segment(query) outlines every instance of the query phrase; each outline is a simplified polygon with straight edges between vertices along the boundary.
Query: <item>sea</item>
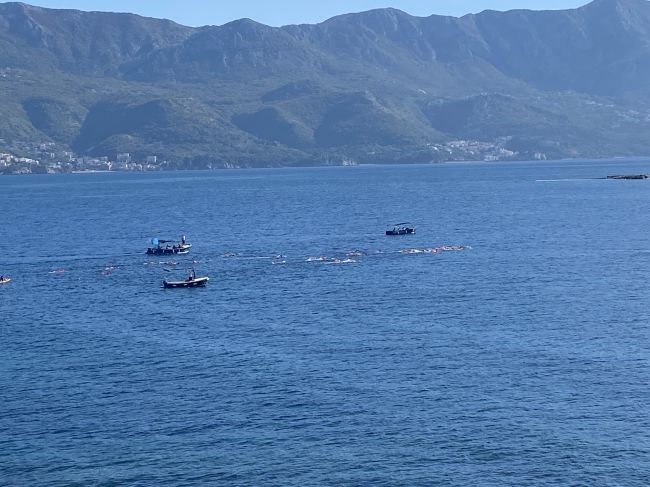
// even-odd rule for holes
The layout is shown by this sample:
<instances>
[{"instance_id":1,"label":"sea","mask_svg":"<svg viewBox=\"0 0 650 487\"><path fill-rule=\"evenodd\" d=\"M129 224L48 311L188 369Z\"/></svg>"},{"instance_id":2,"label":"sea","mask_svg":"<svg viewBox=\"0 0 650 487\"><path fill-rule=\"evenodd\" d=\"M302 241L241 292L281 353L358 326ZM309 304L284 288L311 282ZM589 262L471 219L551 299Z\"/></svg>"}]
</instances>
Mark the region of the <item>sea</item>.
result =
<instances>
[{"instance_id":1,"label":"sea","mask_svg":"<svg viewBox=\"0 0 650 487\"><path fill-rule=\"evenodd\" d=\"M650 180L606 180L605 175L650 173L650 160L630 160L435 164L431 165L229 170L207 172L109 173L0 177L0 272L13 280L0 287L0 485L15 486L335 486L648 486L650 480ZM179 240L183 234L193 246L188 256L145 256L152 238ZM163 289L162 280L184 279L190 269L211 279L204 289ZM388 237L384 230L405 221L418 227L415 235Z\"/></svg>"}]
</instances>

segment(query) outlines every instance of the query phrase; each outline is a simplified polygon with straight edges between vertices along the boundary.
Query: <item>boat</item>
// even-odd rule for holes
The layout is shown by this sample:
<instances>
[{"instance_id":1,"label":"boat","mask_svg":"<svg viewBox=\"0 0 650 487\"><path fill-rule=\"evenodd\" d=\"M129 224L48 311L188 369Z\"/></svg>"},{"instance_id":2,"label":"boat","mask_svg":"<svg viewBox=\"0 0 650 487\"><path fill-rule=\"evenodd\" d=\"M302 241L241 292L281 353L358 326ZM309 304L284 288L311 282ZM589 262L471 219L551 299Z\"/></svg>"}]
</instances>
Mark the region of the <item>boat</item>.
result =
<instances>
[{"instance_id":1,"label":"boat","mask_svg":"<svg viewBox=\"0 0 650 487\"><path fill-rule=\"evenodd\" d=\"M192 279L188 279L181 281L170 281L164 280L162 285L166 288L181 288L204 287L208 283L209 279L208 277L199 277Z\"/></svg>"},{"instance_id":2,"label":"boat","mask_svg":"<svg viewBox=\"0 0 650 487\"><path fill-rule=\"evenodd\" d=\"M1 278L0 276L0 285L3 284L7 284L11 282L11 278L2 276Z\"/></svg>"},{"instance_id":3,"label":"boat","mask_svg":"<svg viewBox=\"0 0 650 487\"><path fill-rule=\"evenodd\" d=\"M634 174L632 175L610 175L605 178L608 179L630 180L641 180L650 178L650 175L646 174Z\"/></svg>"},{"instance_id":4,"label":"boat","mask_svg":"<svg viewBox=\"0 0 650 487\"><path fill-rule=\"evenodd\" d=\"M186 237L183 235L180 242L178 242L171 240L164 240L156 238L152 238L151 241L152 247L149 247L146 252L147 255L172 255L181 254L179 255L187 254L192 245L186 241Z\"/></svg>"},{"instance_id":5,"label":"boat","mask_svg":"<svg viewBox=\"0 0 650 487\"><path fill-rule=\"evenodd\" d=\"M402 223L398 223L393 225L391 229L386 230L386 235L389 236L407 235L416 233L416 227L411 225L407 221Z\"/></svg>"},{"instance_id":6,"label":"boat","mask_svg":"<svg viewBox=\"0 0 650 487\"><path fill-rule=\"evenodd\" d=\"M195 271L192 269L189 274L187 279L180 281L171 281L163 280L163 288L182 288L205 287L209 280L209 277L197 277Z\"/></svg>"}]
</instances>

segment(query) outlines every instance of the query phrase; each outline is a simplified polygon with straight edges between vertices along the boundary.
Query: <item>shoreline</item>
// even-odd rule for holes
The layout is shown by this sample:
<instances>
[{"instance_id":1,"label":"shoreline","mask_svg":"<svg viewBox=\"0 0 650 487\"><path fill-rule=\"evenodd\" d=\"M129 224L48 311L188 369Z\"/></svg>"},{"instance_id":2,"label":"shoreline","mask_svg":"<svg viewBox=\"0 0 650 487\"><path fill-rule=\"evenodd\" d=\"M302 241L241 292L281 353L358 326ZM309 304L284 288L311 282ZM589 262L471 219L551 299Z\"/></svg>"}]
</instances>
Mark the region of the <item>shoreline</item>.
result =
<instances>
[{"instance_id":1,"label":"shoreline","mask_svg":"<svg viewBox=\"0 0 650 487\"><path fill-rule=\"evenodd\" d=\"M411 163L365 163L350 165L304 165L282 166L266 166L254 167L250 166L240 167L223 167L208 169L164 169L135 171L131 170L78 170L67 172L30 173L8 174L0 174L0 178L4 176L12 177L19 176L54 176L68 174L80 175L87 174L134 174L157 173L173 173L184 172L207 173L254 170L262 170L313 169L352 168L410 167L456 165L507 165L511 164L542 165L552 163L580 163L584 162L601 163L634 162L640 162L647 161L650 167L650 156L614 156L599 158L572 158L537 160L506 160L490 161L480 160L450 161Z\"/></svg>"}]
</instances>

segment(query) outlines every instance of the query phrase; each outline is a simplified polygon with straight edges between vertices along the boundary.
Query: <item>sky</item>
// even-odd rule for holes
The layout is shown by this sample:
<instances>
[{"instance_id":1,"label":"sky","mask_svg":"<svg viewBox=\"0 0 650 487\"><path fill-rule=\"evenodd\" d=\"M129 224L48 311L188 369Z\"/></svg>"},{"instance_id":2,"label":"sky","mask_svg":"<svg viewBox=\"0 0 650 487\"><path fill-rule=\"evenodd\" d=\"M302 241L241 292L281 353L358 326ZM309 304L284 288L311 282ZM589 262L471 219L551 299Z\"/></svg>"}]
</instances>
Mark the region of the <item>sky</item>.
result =
<instances>
[{"instance_id":1,"label":"sky","mask_svg":"<svg viewBox=\"0 0 650 487\"><path fill-rule=\"evenodd\" d=\"M119 12L129 12L151 17L170 19L187 26L219 25L241 18L249 18L268 25L277 26L300 23L317 23L339 14L369 10L374 8L393 7L417 16L428 16L433 14L461 16L468 13L476 13L487 9L502 10L521 8L537 10L575 8L589 2L588 0L391 0L219 0L22 0L26 3L51 8L62 8Z\"/></svg>"}]
</instances>

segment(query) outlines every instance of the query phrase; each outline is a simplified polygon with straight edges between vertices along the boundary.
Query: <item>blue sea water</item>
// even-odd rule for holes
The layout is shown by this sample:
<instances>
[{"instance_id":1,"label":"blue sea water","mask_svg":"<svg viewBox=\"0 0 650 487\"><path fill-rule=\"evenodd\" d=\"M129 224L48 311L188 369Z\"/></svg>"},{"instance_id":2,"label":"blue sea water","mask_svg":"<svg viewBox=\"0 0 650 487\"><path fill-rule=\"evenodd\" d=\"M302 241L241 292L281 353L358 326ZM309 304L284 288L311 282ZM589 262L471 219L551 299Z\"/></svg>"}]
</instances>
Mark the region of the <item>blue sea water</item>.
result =
<instances>
[{"instance_id":1,"label":"blue sea water","mask_svg":"<svg viewBox=\"0 0 650 487\"><path fill-rule=\"evenodd\" d=\"M16 486L239 485L646 486L650 478L650 182L594 179L608 174L648 172L648 161L556 162L129 174L125 173L0 177L0 271L14 280L0 289L0 484ZM193 244L190 256L154 258L143 255L150 237L178 238L184 233ZM206 289L162 290L161 280L184 276L190 266L211 279ZM384 237L385 224L408 220L419 225L416 236ZM467 250L409 254L401 250L435 248L445 245L467 246Z\"/></svg>"}]
</instances>

